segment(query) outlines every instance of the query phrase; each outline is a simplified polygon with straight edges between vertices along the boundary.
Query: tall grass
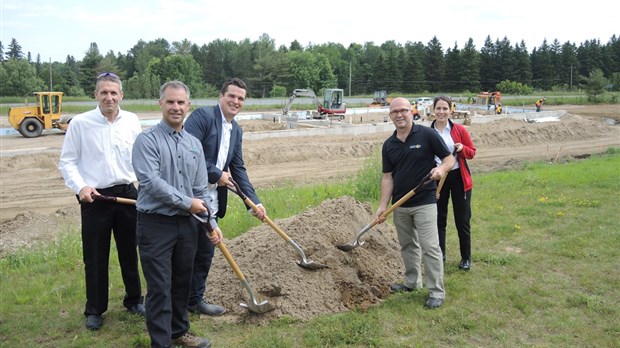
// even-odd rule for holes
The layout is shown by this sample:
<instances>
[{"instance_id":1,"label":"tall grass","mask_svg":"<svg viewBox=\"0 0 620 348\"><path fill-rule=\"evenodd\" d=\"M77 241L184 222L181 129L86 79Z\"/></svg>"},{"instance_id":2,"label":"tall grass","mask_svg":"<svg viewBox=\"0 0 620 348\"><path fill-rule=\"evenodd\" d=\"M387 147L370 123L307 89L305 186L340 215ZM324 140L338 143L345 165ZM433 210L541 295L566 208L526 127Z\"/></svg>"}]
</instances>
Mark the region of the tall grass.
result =
<instances>
[{"instance_id":1,"label":"tall grass","mask_svg":"<svg viewBox=\"0 0 620 348\"><path fill-rule=\"evenodd\" d=\"M438 310L424 310L425 291L393 295L374 308L318 317L306 323L284 317L265 326L253 326L191 316L193 332L211 337L215 347L505 347L526 346L549 347L616 347L620 339L620 276L618 271L620 228L617 218L620 204L620 153L612 148L605 154L581 161L550 164L541 162L528 164L519 170L490 173L474 176L472 231L472 270L466 273L458 269L458 240L451 221L447 240L447 260L445 269L446 303ZM111 257L110 308L106 314L104 327L99 332L88 332L83 325L84 286L79 232L70 230L55 244L27 252L17 252L0 260L0 347L147 347L149 340L143 322L126 312L122 306L123 288L117 260ZM274 217L290 216L317 204L323 199L351 193L377 203L377 182L377 157L352 181L313 186L271 189L258 192ZM238 206L230 206L230 215L221 222L234 236L244 232L249 224L232 224L240 216L250 216Z\"/></svg>"}]
</instances>

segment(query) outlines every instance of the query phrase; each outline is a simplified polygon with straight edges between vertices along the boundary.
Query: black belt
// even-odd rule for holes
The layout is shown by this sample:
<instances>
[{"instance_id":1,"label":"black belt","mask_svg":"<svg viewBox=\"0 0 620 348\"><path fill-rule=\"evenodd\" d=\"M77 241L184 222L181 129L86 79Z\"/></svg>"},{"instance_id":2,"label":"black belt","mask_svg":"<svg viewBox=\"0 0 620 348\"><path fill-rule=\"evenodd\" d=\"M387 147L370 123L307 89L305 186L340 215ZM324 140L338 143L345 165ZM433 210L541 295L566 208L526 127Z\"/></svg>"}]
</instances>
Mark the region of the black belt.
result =
<instances>
[{"instance_id":1,"label":"black belt","mask_svg":"<svg viewBox=\"0 0 620 348\"><path fill-rule=\"evenodd\" d=\"M106 188L96 188L97 191L102 194L121 194L129 191L133 189L134 188L133 184L118 184L120 185L116 185Z\"/></svg>"}]
</instances>

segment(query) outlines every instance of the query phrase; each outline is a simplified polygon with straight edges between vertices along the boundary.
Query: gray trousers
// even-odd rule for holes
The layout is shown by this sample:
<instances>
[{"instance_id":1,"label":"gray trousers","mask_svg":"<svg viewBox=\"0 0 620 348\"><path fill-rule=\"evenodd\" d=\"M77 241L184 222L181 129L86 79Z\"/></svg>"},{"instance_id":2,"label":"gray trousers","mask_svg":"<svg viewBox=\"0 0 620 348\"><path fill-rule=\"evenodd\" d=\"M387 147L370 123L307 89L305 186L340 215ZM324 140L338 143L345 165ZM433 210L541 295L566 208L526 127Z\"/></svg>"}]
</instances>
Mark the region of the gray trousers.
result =
<instances>
[{"instance_id":1,"label":"gray trousers","mask_svg":"<svg viewBox=\"0 0 620 348\"><path fill-rule=\"evenodd\" d=\"M411 288L423 288L421 264L423 260L426 283L429 290L429 297L445 298L442 255L439 245L437 225L437 208L435 203L413 207L399 207L394 212L393 220L396 227L405 269L405 285Z\"/></svg>"}]
</instances>

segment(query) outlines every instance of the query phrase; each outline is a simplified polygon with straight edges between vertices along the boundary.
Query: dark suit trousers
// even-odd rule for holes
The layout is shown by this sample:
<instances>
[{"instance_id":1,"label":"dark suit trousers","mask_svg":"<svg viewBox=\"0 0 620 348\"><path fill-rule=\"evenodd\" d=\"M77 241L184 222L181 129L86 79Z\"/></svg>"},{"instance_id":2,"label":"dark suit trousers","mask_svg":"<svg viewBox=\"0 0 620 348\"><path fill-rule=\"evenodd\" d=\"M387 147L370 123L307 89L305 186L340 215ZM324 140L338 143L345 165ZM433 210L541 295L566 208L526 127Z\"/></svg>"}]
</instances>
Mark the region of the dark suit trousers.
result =
<instances>
[{"instance_id":1,"label":"dark suit trousers","mask_svg":"<svg viewBox=\"0 0 620 348\"><path fill-rule=\"evenodd\" d=\"M455 224L458 233L461 259L471 259L471 238L470 234L471 204L471 198L472 190L465 192L462 179L460 169L456 169L449 172L440 193L440 198L437 203L437 208L438 214L437 219L440 247L444 256L446 253L446 231L449 199L452 198L453 212Z\"/></svg>"},{"instance_id":2,"label":"dark suit trousers","mask_svg":"<svg viewBox=\"0 0 620 348\"><path fill-rule=\"evenodd\" d=\"M189 305L195 305L201 301L206 291L206 285L208 276L215 250L215 246L210 241L207 236L206 228L201 223L198 228L199 229L196 255L194 261L190 296L189 301Z\"/></svg>"},{"instance_id":3,"label":"dark suit trousers","mask_svg":"<svg viewBox=\"0 0 620 348\"><path fill-rule=\"evenodd\" d=\"M135 233L136 225L136 210L134 206L100 201L81 204L82 238L83 260L85 267L86 299L84 315L100 315L108 309L108 297L109 277L108 273L111 236L113 232L125 290L123 305L128 308L142 302ZM118 185L112 188L97 189L100 194L135 199L137 195L136 188L132 185Z\"/></svg>"},{"instance_id":4,"label":"dark suit trousers","mask_svg":"<svg viewBox=\"0 0 620 348\"><path fill-rule=\"evenodd\" d=\"M146 312L146 324L151 340L151 347L170 347L171 339L179 337L189 330L190 325L187 313L187 307L190 290L193 260L195 256L198 230L196 221L190 216L167 216L155 214L138 213L137 232L141 262L148 289L145 302Z\"/></svg>"}]
</instances>

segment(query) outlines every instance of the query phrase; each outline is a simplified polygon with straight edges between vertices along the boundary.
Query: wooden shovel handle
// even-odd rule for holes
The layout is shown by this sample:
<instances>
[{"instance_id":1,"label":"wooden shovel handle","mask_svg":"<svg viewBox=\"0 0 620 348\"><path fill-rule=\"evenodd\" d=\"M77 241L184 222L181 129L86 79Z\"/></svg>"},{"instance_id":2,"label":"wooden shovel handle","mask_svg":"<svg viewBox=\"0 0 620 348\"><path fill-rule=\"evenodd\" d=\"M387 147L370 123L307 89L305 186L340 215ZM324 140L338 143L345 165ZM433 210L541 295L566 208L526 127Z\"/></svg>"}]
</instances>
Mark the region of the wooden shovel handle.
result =
<instances>
[{"instance_id":1,"label":"wooden shovel handle","mask_svg":"<svg viewBox=\"0 0 620 348\"><path fill-rule=\"evenodd\" d=\"M111 196L101 195L93 195L92 197L96 200L111 202L122 204L131 205L136 205L136 200L132 199Z\"/></svg>"}]
</instances>

